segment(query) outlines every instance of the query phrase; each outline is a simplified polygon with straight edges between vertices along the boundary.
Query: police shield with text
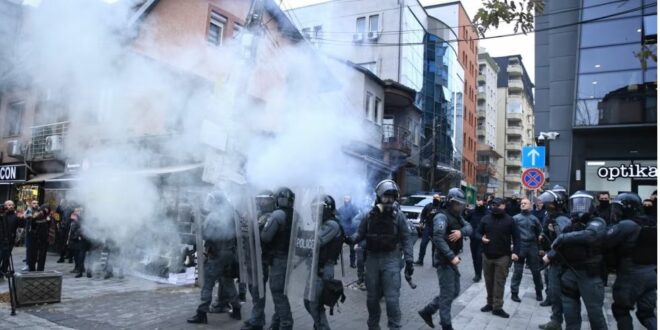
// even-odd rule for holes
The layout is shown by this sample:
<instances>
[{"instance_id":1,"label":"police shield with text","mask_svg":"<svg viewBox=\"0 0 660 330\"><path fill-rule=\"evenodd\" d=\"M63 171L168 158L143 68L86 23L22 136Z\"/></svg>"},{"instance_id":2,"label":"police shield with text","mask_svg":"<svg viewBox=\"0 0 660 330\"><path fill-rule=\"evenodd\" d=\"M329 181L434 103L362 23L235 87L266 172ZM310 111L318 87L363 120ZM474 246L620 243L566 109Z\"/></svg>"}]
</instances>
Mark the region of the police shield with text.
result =
<instances>
[{"instance_id":1,"label":"police shield with text","mask_svg":"<svg viewBox=\"0 0 660 330\"><path fill-rule=\"evenodd\" d=\"M541 254L543 254L544 262L549 263L546 273L546 300L540 306L551 306L551 314L550 321L538 327L544 329L551 330L560 329L564 319L562 310L561 291L561 283L560 283L562 268L558 260L550 260L547 254L551 249L551 244L562 231L570 225L571 221L563 213L565 202L561 195L553 191L545 191L537 198L543 205L545 212L545 217L543 223L541 245Z\"/></svg>"},{"instance_id":2,"label":"police shield with text","mask_svg":"<svg viewBox=\"0 0 660 330\"><path fill-rule=\"evenodd\" d=\"M612 311L617 323L618 329L627 330L634 328L630 311L637 308L636 315L641 324L648 329L657 329L657 321L655 313L657 292L657 277L656 273L657 259L657 234L655 221L642 215L642 200L637 194L627 192L619 194L612 203L612 211L614 225L608 230L605 241L605 247L614 252L617 259L617 276L613 286L613 298Z\"/></svg>"},{"instance_id":3,"label":"police shield with text","mask_svg":"<svg viewBox=\"0 0 660 330\"><path fill-rule=\"evenodd\" d=\"M451 320L451 303L460 293L460 274L457 266L460 262L459 254L462 250L463 238L472 234L472 226L461 217L465 206L465 200L463 192L458 188L451 188L447 195L447 209L441 211L433 217L432 230L432 240L436 250L433 264L436 269L440 291L440 295L434 298L434 300L417 313L419 314L429 326L434 327L432 319L435 312L439 310L440 316L440 322L443 330L453 330Z\"/></svg>"},{"instance_id":4,"label":"police shield with text","mask_svg":"<svg viewBox=\"0 0 660 330\"><path fill-rule=\"evenodd\" d=\"M562 231L552 243L552 250L547 254L550 260L559 255L562 263L561 288L562 306L567 330L580 329L581 325L581 297L587 311L590 325L592 329L608 329L602 309L604 300L604 284L600 275L603 259L601 248L607 231L605 221L601 218L594 216L596 209L596 202L594 196L584 191L578 191L569 197L569 208L572 222L570 226Z\"/></svg>"},{"instance_id":5,"label":"police shield with text","mask_svg":"<svg viewBox=\"0 0 660 330\"><path fill-rule=\"evenodd\" d=\"M405 276L411 276L414 271L413 264L412 241L409 226L403 213L396 209L395 204L399 197L399 190L395 182L391 180L383 180L375 187L376 203L365 219L361 223L357 231L350 239L350 243L358 243L365 240L367 253L366 266L367 307L369 315L367 324L369 329L380 329L379 323L381 313L380 300L384 295L389 329L401 329L401 313L399 302L401 283L401 269L405 263Z\"/></svg>"},{"instance_id":6,"label":"police shield with text","mask_svg":"<svg viewBox=\"0 0 660 330\"><path fill-rule=\"evenodd\" d=\"M324 304L334 305L332 301L328 302L326 298L331 298L336 295L332 294L333 284L337 282L334 278L334 268L340 255L344 240L343 231L335 214L336 208L334 199L328 195L321 195L314 200L311 205L312 214L317 216L320 221L320 227L315 240L314 244L318 249L318 256L315 262L311 262L317 266L309 269L311 278L311 282L306 290L304 305L314 322L314 329L319 330L326 330L330 329L328 321L325 312ZM339 288L344 288L339 280Z\"/></svg>"}]
</instances>

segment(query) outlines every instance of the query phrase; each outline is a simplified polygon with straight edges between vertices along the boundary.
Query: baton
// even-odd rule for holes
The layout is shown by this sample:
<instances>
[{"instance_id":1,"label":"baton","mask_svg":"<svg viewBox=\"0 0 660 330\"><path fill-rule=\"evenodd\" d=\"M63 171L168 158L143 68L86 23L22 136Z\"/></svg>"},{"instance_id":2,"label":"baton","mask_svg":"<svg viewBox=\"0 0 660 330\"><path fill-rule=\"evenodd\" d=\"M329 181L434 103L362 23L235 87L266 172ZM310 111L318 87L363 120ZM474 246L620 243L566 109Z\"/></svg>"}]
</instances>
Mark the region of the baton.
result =
<instances>
[{"instance_id":1,"label":"baton","mask_svg":"<svg viewBox=\"0 0 660 330\"><path fill-rule=\"evenodd\" d=\"M341 271L342 278L345 277L344 261L343 256L343 247L340 252Z\"/></svg>"}]
</instances>

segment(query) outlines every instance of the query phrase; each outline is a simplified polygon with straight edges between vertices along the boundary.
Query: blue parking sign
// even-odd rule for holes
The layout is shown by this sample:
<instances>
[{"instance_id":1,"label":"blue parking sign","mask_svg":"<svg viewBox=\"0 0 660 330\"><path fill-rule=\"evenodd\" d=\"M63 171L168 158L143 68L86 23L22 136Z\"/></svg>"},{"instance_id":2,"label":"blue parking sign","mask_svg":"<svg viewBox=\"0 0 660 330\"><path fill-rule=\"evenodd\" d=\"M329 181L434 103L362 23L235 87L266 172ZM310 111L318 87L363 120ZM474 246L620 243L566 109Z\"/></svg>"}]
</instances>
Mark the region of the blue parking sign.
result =
<instances>
[{"instance_id":1,"label":"blue parking sign","mask_svg":"<svg viewBox=\"0 0 660 330\"><path fill-rule=\"evenodd\" d=\"M522 147L522 168L545 168L545 147L541 146L534 147L532 146Z\"/></svg>"}]
</instances>

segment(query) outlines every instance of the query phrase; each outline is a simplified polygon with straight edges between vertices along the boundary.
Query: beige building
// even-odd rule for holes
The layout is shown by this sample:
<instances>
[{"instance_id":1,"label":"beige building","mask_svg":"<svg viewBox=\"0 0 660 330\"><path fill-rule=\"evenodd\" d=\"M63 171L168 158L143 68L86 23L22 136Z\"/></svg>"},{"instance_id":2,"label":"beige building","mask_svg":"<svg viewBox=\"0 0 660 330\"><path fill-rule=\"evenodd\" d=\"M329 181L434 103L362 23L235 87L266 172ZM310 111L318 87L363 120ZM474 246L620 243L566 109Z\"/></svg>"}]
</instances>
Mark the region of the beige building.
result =
<instances>
[{"instance_id":1,"label":"beige building","mask_svg":"<svg viewBox=\"0 0 660 330\"><path fill-rule=\"evenodd\" d=\"M521 184L522 164L522 146L534 146L534 118L533 107L534 103L533 92L534 86L529 77L524 66L520 55L513 55L493 58L501 69L498 75L498 111L504 113L504 133L497 136L504 138L504 154L501 162L504 173L504 184L500 192L504 197L519 196L525 196L529 194Z\"/></svg>"},{"instance_id":2,"label":"beige building","mask_svg":"<svg viewBox=\"0 0 660 330\"><path fill-rule=\"evenodd\" d=\"M503 184L503 174L502 165L497 166L504 153L504 143L498 143L498 136L504 135L505 129L503 123L498 123L498 116L500 112L498 109L498 94L497 81L500 68L490 55L482 48L480 48L479 59L479 74L477 78L478 91L477 108L477 139L478 143L477 154L477 191L478 197L482 198L489 194L497 194L499 189Z\"/></svg>"}]
</instances>

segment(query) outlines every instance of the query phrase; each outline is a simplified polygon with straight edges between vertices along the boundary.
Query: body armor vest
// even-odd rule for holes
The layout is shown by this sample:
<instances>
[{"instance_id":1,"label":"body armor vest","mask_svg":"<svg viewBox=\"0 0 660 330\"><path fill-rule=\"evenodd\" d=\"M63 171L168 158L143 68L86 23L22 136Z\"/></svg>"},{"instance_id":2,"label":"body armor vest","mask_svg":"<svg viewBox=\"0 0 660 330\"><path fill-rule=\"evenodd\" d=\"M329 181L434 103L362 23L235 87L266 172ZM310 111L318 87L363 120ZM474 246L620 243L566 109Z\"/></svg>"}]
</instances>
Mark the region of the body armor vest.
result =
<instances>
[{"instance_id":1,"label":"body armor vest","mask_svg":"<svg viewBox=\"0 0 660 330\"><path fill-rule=\"evenodd\" d=\"M657 264L657 233L655 224L644 223L640 223L641 227L640 231L633 248L631 257L633 262L640 265L653 265Z\"/></svg>"},{"instance_id":2,"label":"body armor vest","mask_svg":"<svg viewBox=\"0 0 660 330\"><path fill-rule=\"evenodd\" d=\"M386 213L371 212L367 220L366 249L372 252L390 252L396 249L398 241L398 230L396 222L397 211L394 211L388 214Z\"/></svg>"},{"instance_id":3,"label":"body armor vest","mask_svg":"<svg viewBox=\"0 0 660 330\"><path fill-rule=\"evenodd\" d=\"M345 239L345 235L343 229L336 219L330 219L326 221L333 221L337 222L339 229L339 233L329 242L320 248L319 253L319 264L320 266L328 264L336 264L337 261L342 250L343 244Z\"/></svg>"},{"instance_id":4,"label":"body armor vest","mask_svg":"<svg viewBox=\"0 0 660 330\"><path fill-rule=\"evenodd\" d=\"M463 246L463 239L460 239L454 242L450 241L448 237L454 230L461 230L462 226L460 220L456 217L445 211L441 211L446 216L447 220L447 227L445 235L445 239L450 248L456 255L462 250Z\"/></svg>"},{"instance_id":5,"label":"body armor vest","mask_svg":"<svg viewBox=\"0 0 660 330\"><path fill-rule=\"evenodd\" d=\"M288 253L290 241L292 224L293 216L293 209L280 209L278 210L285 213L285 219L284 226L280 227L273 240L268 247L276 254L282 254L287 255ZM277 210L273 212L277 212Z\"/></svg>"},{"instance_id":6,"label":"body armor vest","mask_svg":"<svg viewBox=\"0 0 660 330\"><path fill-rule=\"evenodd\" d=\"M598 263L601 255L600 242L592 244L582 243L584 244L565 244L560 247L559 251L565 262L574 267L586 264ZM578 222L573 222L572 224L564 229L563 233L567 233L581 231L587 228L585 224Z\"/></svg>"}]
</instances>

